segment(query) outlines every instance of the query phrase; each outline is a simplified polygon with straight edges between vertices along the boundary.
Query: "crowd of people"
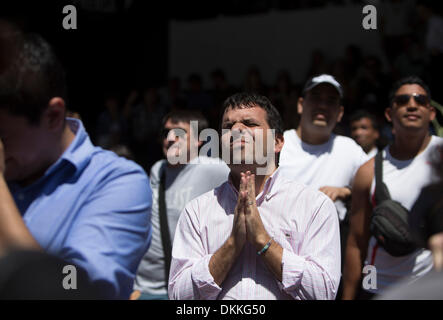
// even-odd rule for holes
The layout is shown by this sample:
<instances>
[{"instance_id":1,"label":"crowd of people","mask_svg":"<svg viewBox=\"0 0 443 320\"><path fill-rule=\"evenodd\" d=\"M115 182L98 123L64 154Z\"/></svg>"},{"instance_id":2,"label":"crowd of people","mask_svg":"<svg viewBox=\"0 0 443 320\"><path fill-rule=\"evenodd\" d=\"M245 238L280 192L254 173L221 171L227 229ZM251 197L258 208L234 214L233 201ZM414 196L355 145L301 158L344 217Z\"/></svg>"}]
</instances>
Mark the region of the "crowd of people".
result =
<instances>
[{"instance_id":1,"label":"crowd of people","mask_svg":"<svg viewBox=\"0 0 443 320\"><path fill-rule=\"evenodd\" d=\"M313 50L302 83L293 81L288 70L281 70L275 75L275 79L264 79L258 66L251 65L244 76L242 83L232 83L224 71L214 65L214 70L208 75L192 73L186 79L171 77L166 85L150 84L123 93L113 89L103 93L102 110L90 134L94 143L110 150L117 145L123 145L132 152L134 159L147 170L162 156L158 134L162 117L171 111L178 109L197 110L203 113L209 121L209 127L218 129L223 100L236 92L254 92L268 97L282 116L284 129L297 127L300 119L297 109L297 102L302 93L304 81L312 76L325 73L333 75L343 88L342 103L346 111L341 122L337 124L334 132L347 136L351 136L350 117L360 109L365 110L372 114L379 133L377 141L379 147L383 147L393 140L391 129L384 115L384 110L389 104L388 96L390 85L397 80L411 74L417 75L430 86L434 100L442 102L443 98L438 88L442 86L440 75L443 45L439 36L443 22L439 5L421 1L416 4L407 0L395 1L377 4L384 7L380 12L381 27L379 31L386 59L370 54L366 54L359 46L352 44L348 45L341 56L332 59L327 53L319 49ZM438 114L437 119L441 122L443 118ZM209 79L209 83L203 80Z\"/></svg>"},{"instance_id":2,"label":"crowd of people","mask_svg":"<svg viewBox=\"0 0 443 320\"><path fill-rule=\"evenodd\" d=\"M363 57L358 48L351 46L346 51L346 63L340 59L331 65L325 63L321 52L315 52L305 83L292 85L288 73L280 73L274 87L264 85L257 66L250 69L241 88L230 85L221 69L212 71L213 90L205 91L200 75L194 74L188 78L188 90L183 92L178 78L171 79L166 88L148 87L140 91L134 90L124 99L113 91L104 95L105 110L101 113L91 139L84 127L80 115L68 111L64 70L49 43L39 35L23 33L9 24L0 35L1 48L0 89L0 298L31 298L178 299L363 299L382 298L397 285L403 285L402 293L437 271L436 278L441 280L443 265L443 228L441 174L443 159L443 138L436 136L431 124L439 114L433 102L435 82L430 86L418 76L385 76L376 57ZM218 130L222 149L230 151L227 158L193 152L209 144L199 134L209 127ZM78 268L79 280L66 288L63 269L67 265ZM364 266L373 266L376 272L369 286L365 279ZM33 280L23 281L24 268L32 268ZM184 156L186 163L170 163L171 156ZM260 153L265 156L272 155L272 161L261 162ZM399 297L394 290L389 297Z\"/></svg>"}]
</instances>

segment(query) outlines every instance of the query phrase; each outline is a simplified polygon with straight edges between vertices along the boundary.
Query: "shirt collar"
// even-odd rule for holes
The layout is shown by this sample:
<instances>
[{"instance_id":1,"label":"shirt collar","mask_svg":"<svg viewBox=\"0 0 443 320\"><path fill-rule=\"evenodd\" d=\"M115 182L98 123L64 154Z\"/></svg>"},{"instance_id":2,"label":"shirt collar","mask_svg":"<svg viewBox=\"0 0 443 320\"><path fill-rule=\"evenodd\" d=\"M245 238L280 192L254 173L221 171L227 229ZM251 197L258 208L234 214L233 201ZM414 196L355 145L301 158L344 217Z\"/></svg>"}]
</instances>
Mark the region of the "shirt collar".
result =
<instances>
[{"instance_id":1,"label":"shirt collar","mask_svg":"<svg viewBox=\"0 0 443 320\"><path fill-rule=\"evenodd\" d=\"M66 161L71 164L75 167L76 171L82 170L86 166L90 159L94 147L91 142L88 135L85 130L82 121L72 118L66 118L67 124L69 128L75 135L74 139L56 162L46 171L45 175L49 174L56 170L61 164L61 163Z\"/></svg>"},{"instance_id":2,"label":"shirt collar","mask_svg":"<svg viewBox=\"0 0 443 320\"><path fill-rule=\"evenodd\" d=\"M265 185L262 191L256 198L256 199L260 199L264 196L268 199L270 199L277 191L275 184L280 172L279 167L276 168L276 169L267 180L266 179ZM233 192L238 198L238 191L237 189L232 182L231 172L229 175L228 180L228 184Z\"/></svg>"},{"instance_id":3,"label":"shirt collar","mask_svg":"<svg viewBox=\"0 0 443 320\"><path fill-rule=\"evenodd\" d=\"M73 118L66 118L66 122L70 129L75 135L74 139L56 162L51 165L46 171L43 176L29 186L24 187L20 187L17 183L13 182L7 183L12 193L18 190L29 190L40 184L43 181L51 174L59 169L66 162L72 165L76 172L77 171L82 170L88 163L91 157L94 148L87 134L81 121Z\"/></svg>"},{"instance_id":4,"label":"shirt collar","mask_svg":"<svg viewBox=\"0 0 443 320\"><path fill-rule=\"evenodd\" d=\"M263 191L263 195L265 195L268 199L272 197L277 191L275 184L280 172L279 167L277 167L275 171L273 173L268 179L265 184Z\"/></svg>"}]
</instances>

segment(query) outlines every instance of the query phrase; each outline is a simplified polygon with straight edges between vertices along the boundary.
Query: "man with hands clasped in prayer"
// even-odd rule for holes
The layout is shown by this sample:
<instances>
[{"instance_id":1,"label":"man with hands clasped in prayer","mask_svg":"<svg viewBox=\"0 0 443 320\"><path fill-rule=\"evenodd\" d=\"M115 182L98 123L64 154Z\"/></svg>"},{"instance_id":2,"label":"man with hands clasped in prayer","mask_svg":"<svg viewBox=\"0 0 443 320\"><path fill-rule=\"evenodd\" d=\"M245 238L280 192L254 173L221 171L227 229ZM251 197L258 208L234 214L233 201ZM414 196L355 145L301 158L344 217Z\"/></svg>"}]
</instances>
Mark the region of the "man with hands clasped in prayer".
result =
<instances>
[{"instance_id":1,"label":"man with hands clasped in prayer","mask_svg":"<svg viewBox=\"0 0 443 320\"><path fill-rule=\"evenodd\" d=\"M225 100L221 127L222 131L221 142L222 148L230 151L227 159L223 156L231 171L227 182L188 203L180 216L175 234L168 291L170 299L335 299L340 277L340 244L338 216L333 202L324 193L297 182L286 179L278 170L278 155L284 145L282 122L277 110L266 97L247 93L238 93Z\"/></svg>"}]
</instances>

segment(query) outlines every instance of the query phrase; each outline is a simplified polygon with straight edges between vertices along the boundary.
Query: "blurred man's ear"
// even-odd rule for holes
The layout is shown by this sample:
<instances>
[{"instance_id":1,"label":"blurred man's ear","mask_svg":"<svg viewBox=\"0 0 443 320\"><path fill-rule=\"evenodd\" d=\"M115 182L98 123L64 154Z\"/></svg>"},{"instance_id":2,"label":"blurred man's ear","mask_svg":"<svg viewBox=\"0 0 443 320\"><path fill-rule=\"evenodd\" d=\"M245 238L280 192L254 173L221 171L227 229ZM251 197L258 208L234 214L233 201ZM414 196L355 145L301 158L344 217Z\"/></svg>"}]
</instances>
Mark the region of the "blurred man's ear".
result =
<instances>
[{"instance_id":1,"label":"blurred man's ear","mask_svg":"<svg viewBox=\"0 0 443 320\"><path fill-rule=\"evenodd\" d=\"M303 111L303 105L304 99L303 97L299 97L297 105L297 110L298 114L300 114L301 115Z\"/></svg>"},{"instance_id":2,"label":"blurred man's ear","mask_svg":"<svg viewBox=\"0 0 443 320\"><path fill-rule=\"evenodd\" d=\"M435 119L436 115L436 109L431 105L429 106L430 110L430 121L433 121Z\"/></svg>"},{"instance_id":3,"label":"blurred man's ear","mask_svg":"<svg viewBox=\"0 0 443 320\"><path fill-rule=\"evenodd\" d=\"M275 147L274 152L276 153L280 153L283 147L284 143L284 138L283 134L279 133L276 133L275 136Z\"/></svg>"},{"instance_id":4,"label":"blurred man's ear","mask_svg":"<svg viewBox=\"0 0 443 320\"><path fill-rule=\"evenodd\" d=\"M66 113L66 108L64 99L60 97L53 97L49 102L47 107L42 117L43 121L43 125L45 125L48 129L57 131L63 127L65 119Z\"/></svg>"},{"instance_id":5,"label":"blurred man's ear","mask_svg":"<svg viewBox=\"0 0 443 320\"><path fill-rule=\"evenodd\" d=\"M339 113L337 117L337 123L339 123L341 121L344 114L344 107L342 106L340 106L339 111Z\"/></svg>"},{"instance_id":6,"label":"blurred man's ear","mask_svg":"<svg viewBox=\"0 0 443 320\"><path fill-rule=\"evenodd\" d=\"M392 108L389 107L385 109L385 116L388 122L392 122Z\"/></svg>"}]
</instances>

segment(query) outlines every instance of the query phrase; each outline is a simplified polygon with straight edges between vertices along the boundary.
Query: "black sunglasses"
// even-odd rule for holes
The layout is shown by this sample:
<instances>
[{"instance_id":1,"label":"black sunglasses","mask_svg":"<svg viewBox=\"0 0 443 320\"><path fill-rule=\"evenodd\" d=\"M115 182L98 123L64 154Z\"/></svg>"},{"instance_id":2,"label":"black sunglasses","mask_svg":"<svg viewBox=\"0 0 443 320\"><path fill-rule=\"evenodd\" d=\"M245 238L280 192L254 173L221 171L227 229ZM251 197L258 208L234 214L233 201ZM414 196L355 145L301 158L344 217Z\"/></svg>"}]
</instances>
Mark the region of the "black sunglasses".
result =
<instances>
[{"instance_id":1,"label":"black sunglasses","mask_svg":"<svg viewBox=\"0 0 443 320\"><path fill-rule=\"evenodd\" d=\"M423 94L418 94L414 93L410 95L408 94L403 94L397 95L395 96L393 101L399 106L403 106L409 103L411 96L414 97L415 102L419 105L423 106L427 106L429 102L428 96Z\"/></svg>"}]
</instances>

